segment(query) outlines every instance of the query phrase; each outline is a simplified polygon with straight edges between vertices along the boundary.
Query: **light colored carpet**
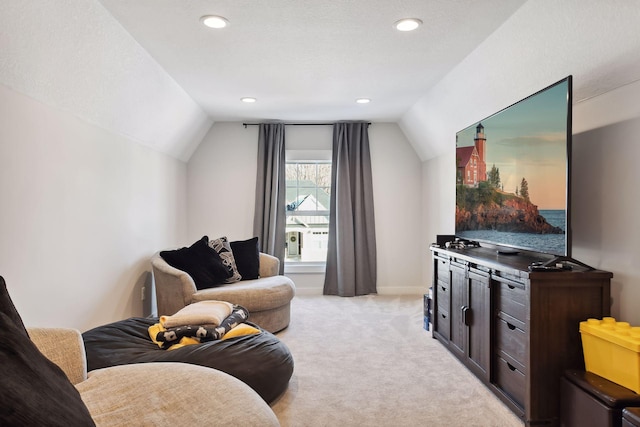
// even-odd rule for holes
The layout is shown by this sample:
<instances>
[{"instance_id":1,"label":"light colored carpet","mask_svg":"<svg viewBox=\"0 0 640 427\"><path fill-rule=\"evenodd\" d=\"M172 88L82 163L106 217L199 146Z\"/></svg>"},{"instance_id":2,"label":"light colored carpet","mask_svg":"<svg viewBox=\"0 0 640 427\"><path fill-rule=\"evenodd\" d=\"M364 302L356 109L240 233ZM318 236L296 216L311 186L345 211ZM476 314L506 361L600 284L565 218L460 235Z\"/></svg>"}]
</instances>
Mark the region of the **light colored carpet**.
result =
<instances>
[{"instance_id":1,"label":"light colored carpet","mask_svg":"<svg viewBox=\"0 0 640 427\"><path fill-rule=\"evenodd\" d=\"M474 426L519 427L524 424L453 356L423 328L422 296L372 296L346 298L331 296L297 296L292 300L291 325L277 336L289 347L294 357L295 367L288 389L272 406L283 427L311 426Z\"/></svg>"}]
</instances>

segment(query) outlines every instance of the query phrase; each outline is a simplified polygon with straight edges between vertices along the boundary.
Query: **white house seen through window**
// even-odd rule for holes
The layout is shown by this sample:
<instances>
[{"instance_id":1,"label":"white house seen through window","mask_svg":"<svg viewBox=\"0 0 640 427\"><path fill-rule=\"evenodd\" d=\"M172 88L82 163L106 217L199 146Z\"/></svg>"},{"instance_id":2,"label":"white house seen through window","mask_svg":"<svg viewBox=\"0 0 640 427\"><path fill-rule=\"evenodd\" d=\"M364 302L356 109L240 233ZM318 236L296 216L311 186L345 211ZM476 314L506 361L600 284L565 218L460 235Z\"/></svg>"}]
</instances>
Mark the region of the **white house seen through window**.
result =
<instances>
[{"instance_id":1,"label":"white house seen through window","mask_svg":"<svg viewBox=\"0 0 640 427\"><path fill-rule=\"evenodd\" d=\"M286 262L325 262L327 252L331 181L331 163L326 161L288 161L286 167Z\"/></svg>"}]
</instances>

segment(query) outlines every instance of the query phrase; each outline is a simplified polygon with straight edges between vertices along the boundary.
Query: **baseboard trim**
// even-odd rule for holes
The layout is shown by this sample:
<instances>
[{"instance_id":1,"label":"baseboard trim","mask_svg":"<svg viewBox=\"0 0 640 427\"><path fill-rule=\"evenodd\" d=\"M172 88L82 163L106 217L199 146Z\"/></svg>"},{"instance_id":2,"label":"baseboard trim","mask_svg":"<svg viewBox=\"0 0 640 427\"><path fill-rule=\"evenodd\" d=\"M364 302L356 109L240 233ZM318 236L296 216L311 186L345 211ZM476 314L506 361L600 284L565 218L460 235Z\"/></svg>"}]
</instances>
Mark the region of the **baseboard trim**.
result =
<instances>
[{"instance_id":1,"label":"baseboard trim","mask_svg":"<svg viewBox=\"0 0 640 427\"><path fill-rule=\"evenodd\" d=\"M377 293L380 295L423 295L427 293L428 289L424 288L408 287L379 287ZM322 288L298 287L296 289L296 295L322 295Z\"/></svg>"},{"instance_id":2,"label":"baseboard trim","mask_svg":"<svg viewBox=\"0 0 640 427\"><path fill-rule=\"evenodd\" d=\"M309 296L312 295L322 295L322 288L304 288L296 287L296 295L305 295Z\"/></svg>"},{"instance_id":3,"label":"baseboard trim","mask_svg":"<svg viewBox=\"0 0 640 427\"><path fill-rule=\"evenodd\" d=\"M378 287L378 294L381 295L423 295L428 292L428 288L408 287Z\"/></svg>"}]
</instances>

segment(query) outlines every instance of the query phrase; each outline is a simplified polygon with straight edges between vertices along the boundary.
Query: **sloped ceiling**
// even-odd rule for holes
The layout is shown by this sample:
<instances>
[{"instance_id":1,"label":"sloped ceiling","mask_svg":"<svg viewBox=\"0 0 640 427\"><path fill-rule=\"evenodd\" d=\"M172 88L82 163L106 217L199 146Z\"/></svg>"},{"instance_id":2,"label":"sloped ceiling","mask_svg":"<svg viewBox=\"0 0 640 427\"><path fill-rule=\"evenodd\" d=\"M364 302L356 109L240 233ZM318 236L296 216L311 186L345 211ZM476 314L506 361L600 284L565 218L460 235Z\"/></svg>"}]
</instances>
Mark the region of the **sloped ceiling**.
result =
<instances>
[{"instance_id":1,"label":"sloped ceiling","mask_svg":"<svg viewBox=\"0 0 640 427\"><path fill-rule=\"evenodd\" d=\"M622 90L640 79L640 1L612 0L605 2L597 0L529 0L502 25L439 82L428 90L404 115L400 121L400 126L423 160L450 153L455 144L455 132L468 126L569 75L573 75L573 102L575 106L617 89ZM575 125L577 121L582 129L590 125L574 115L574 131L579 131ZM611 110L623 110L616 114L623 117L626 106L611 104Z\"/></svg>"},{"instance_id":2,"label":"sloped ceiling","mask_svg":"<svg viewBox=\"0 0 640 427\"><path fill-rule=\"evenodd\" d=\"M184 90L122 27L96 0L44 1L40 0L0 0L0 83L43 103L77 116L84 120L176 158L186 161L211 126L212 120Z\"/></svg>"},{"instance_id":3,"label":"sloped ceiling","mask_svg":"<svg viewBox=\"0 0 640 427\"><path fill-rule=\"evenodd\" d=\"M214 121L250 121L273 120L298 121L368 120L376 122L398 122L422 161L444 153L455 130L468 125L569 74L574 74L574 101L579 102L640 79L639 7L637 1L562 0L357 0L326 2L307 0L224 0L213 2L202 0L73 0L55 1L29 0L0 0L0 83L186 162ZM201 15L223 14L232 24L224 30L209 30L199 23ZM396 20L406 17L420 18L425 24L415 32L401 33L391 27ZM244 95L259 98L253 105L239 102ZM372 98L371 104L359 105L354 102L359 97Z\"/></svg>"}]
</instances>

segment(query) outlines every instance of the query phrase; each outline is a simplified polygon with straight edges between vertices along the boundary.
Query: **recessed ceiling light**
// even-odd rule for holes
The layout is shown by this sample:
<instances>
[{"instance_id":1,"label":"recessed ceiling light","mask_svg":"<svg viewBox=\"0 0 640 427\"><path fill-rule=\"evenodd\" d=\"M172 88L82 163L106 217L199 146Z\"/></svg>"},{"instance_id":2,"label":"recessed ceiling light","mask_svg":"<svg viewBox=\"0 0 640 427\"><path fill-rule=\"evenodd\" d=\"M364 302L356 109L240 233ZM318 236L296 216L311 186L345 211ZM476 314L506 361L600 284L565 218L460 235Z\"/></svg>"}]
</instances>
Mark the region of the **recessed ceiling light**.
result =
<instances>
[{"instance_id":1,"label":"recessed ceiling light","mask_svg":"<svg viewBox=\"0 0 640 427\"><path fill-rule=\"evenodd\" d=\"M412 31L418 28L422 23L423 22L419 19L415 18L406 18L398 21L394 23L394 27L399 31Z\"/></svg>"},{"instance_id":2,"label":"recessed ceiling light","mask_svg":"<svg viewBox=\"0 0 640 427\"><path fill-rule=\"evenodd\" d=\"M229 21L225 18L221 16L209 15L201 17L201 22L206 26L211 28L218 29L224 28L229 25Z\"/></svg>"},{"instance_id":3,"label":"recessed ceiling light","mask_svg":"<svg viewBox=\"0 0 640 427\"><path fill-rule=\"evenodd\" d=\"M258 100L256 98L250 97L245 97L241 98L241 101L247 103L254 103Z\"/></svg>"},{"instance_id":4,"label":"recessed ceiling light","mask_svg":"<svg viewBox=\"0 0 640 427\"><path fill-rule=\"evenodd\" d=\"M356 98L356 103L362 104L366 104L370 102L371 100L367 98L358 98L357 100Z\"/></svg>"}]
</instances>

